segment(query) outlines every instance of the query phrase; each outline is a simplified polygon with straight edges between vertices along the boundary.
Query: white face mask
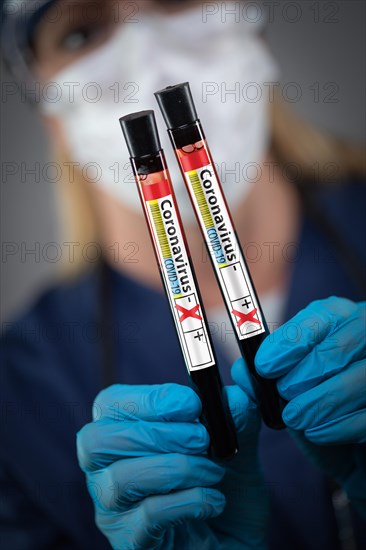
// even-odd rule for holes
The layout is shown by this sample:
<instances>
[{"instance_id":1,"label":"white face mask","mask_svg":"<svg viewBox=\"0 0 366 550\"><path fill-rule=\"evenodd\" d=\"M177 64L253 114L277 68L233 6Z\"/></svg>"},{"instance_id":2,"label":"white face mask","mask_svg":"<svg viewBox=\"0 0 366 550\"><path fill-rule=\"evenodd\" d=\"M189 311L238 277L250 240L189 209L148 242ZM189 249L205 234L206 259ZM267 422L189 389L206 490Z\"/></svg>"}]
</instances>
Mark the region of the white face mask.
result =
<instances>
[{"instance_id":1,"label":"white face mask","mask_svg":"<svg viewBox=\"0 0 366 550\"><path fill-rule=\"evenodd\" d=\"M141 212L141 207L132 173L128 155L119 124L119 117L135 111L154 109L160 130L160 137L166 156L181 213L186 222L193 222L194 216L163 121L153 93L159 89L189 80L199 117L220 176L229 205L233 206L243 199L250 188L256 174L255 164L263 160L269 142L268 111L268 84L278 76L276 66L258 35L260 24L243 21L237 24L234 17L227 17L225 24L218 19L204 23L202 19L202 8L200 7L175 15L166 15L147 13L138 15L138 22L123 23L106 44L70 65L53 78L50 90L57 90L58 96L56 101L44 101L41 106L44 113L60 117L73 161L79 163L88 177L130 207Z\"/></svg>"}]
</instances>

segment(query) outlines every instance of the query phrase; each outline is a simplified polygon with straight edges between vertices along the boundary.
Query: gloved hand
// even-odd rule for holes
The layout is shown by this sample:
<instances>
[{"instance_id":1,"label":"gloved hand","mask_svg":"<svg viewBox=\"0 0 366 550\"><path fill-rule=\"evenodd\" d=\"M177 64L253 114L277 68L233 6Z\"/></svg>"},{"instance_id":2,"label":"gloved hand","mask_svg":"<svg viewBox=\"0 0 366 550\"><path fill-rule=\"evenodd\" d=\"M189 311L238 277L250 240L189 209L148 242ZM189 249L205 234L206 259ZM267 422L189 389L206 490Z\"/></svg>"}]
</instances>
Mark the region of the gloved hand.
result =
<instances>
[{"instance_id":1,"label":"gloved hand","mask_svg":"<svg viewBox=\"0 0 366 550\"><path fill-rule=\"evenodd\" d=\"M257 443L259 419L254 402L235 385L225 388L235 424L239 432L240 453L226 465L216 463L207 456L209 437L205 428L198 420L201 410L201 403L197 395L191 388L175 384L149 386L115 385L102 391L97 397L93 407L93 422L84 426L77 436L77 449L80 466L86 474L88 489L94 501L97 525L105 535L114 549L212 549L264 549L268 508L267 497L257 459Z\"/></svg>"},{"instance_id":2,"label":"gloved hand","mask_svg":"<svg viewBox=\"0 0 366 550\"><path fill-rule=\"evenodd\" d=\"M331 297L327 299L313 302L292 319L266 338L256 355L256 366L258 373L267 378L278 378L277 386L281 395L289 401L283 411L282 416L292 435L308 457L342 485L350 498L362 513L366 514L366 396L365 325L366 303L355 303L343 298ZM247 392L247 384L241 382L241 387Z\"/></svg>"}]
</instances>

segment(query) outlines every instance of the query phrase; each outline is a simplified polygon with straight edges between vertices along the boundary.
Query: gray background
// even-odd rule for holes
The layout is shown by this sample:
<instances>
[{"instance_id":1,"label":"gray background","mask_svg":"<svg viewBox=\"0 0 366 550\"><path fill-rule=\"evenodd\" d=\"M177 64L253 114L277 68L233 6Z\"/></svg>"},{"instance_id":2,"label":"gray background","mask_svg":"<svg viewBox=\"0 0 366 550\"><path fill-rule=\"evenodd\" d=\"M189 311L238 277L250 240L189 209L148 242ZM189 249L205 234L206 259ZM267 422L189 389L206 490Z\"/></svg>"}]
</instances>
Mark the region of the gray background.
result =
<instances>
[{"instance_id":1,"label":"gray background","mask_svg":"<svg viewBox=\"0 0 366 550\"><path fill-rule=\"evenodd\" d=\"M365 143L366 132L365 93L365 2L361 0L347 0L331 2L303 1L272 3L274 18L268 24L267 34L269 42L282 70L282 83L296 82L301 89L301 99L293 104L293 108L311 122L340 136L361 144ZM33 255L22 256L20 247L32 249L38 241L41 251L45 244L58 239L60 235L55 197L55 185L44 181L36 182L34 175L28 175L23 182L19 173L5 178L2 170L1 193L1 229L2 239L1 290L1 323L8 322L29 304L54 279L58 265ZM28 166L37 161L42 164L48 160L47 142L35 113L21 101L20 96L16 94L1 102L1 149L2 169L8 162L26 162ZM13 246L14 255L6 257L5 251L8 246ZM2 65L2 81L11 79ZM314 97L314 83L319 89L319 98ZM334 90L334 96L328 96Z\"/></svg>"}]
</instances>

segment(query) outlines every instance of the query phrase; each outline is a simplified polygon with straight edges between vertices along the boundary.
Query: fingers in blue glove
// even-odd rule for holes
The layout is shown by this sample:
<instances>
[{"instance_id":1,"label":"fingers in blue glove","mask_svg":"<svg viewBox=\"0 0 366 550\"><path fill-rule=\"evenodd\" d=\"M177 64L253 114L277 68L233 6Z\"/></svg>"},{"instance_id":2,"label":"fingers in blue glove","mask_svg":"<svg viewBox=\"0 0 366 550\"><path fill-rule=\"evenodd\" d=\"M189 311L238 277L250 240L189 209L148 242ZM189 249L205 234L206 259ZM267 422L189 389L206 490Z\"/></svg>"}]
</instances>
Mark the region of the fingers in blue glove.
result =
<instances>
[{"instance_id":1,"label":"fingers in blue glove","mask_svg":"<svg viewBox=\"0 0 366 550\"><path fill-rule=\"evenodd\" d=\"M225 506L225 498L221 492L215 489L198 487L158 496L151 496L144 499L139 506L130 509L124 513L102 512L96 515L97 525L103 532L107 532L109 540L115 550L133 550L145 548L147 549L162 548L163 538L169 528L179 524L193 520L199 520L203 521L208 518L218 516L223 510Z\"/></svg>"},{"instance_id":2,"label":"fingers in blue glove","mask_svg":"<svg viewBox=\"0 0 366 550\"><path fill-rule=\"evenodd\" d=\"M365 351L365 324L366 302L357 304L347 299L332 297L327 299L313 302L290 321L277 330L265 340L258 351L256 358L256 368L262 376L270 378L279 378L278 387L281 394L285 399L290 400L341 371L352 362L364 357Z\"/></svg>"},{"instance_id":3,"label":"fingers in blue glove","mask_svg":"<svg viewBox=\"0 0 366 550\"><path fill-rule=\"evenodd\" d=\"M345 443L361 443L366 441L366 362L362 360L353 364L345 371L322 383L318 386L298 396L287 404L283 412L284 422L290 427L296 430L303 430L310 441L320 444Z\"/></svg>"},{"instance_id":4,"label":"fingers in blue glove","mask_svg":"<svg viewBox=\"0 0 366 550\"><path fill-rule=\"evenodd\" d=\"M88 485L89 491L96 505L106 510L122 511L149 495L164 494L174 491L197 487L208 487L219 482L225 474L225 469L207 458L203 457L172 453L173 454L158 455L117 461L106 468L91 473L88 478Z\"/></svg>"},{"instance_id":5,"label":"fingers in blue glove","mask_svg":"<svg viewBox=\"0 0 366 550\"><path fill-rule=\"evenodd\" d=\"M201 410L201 404L197 395L191 388L176 384L165 384L152 386L136 386L116 385L103 390L96 398L94 410L95 421L83 427L77 435L77 448L80 467L85 471L91 471L105 467L116 460L162 453L176 453L201 454L206 452L209 442L209 438L206 428L197 420Z\"/></svg>"},{"instance_id":6,"label":"fingers in blue glove","mask_svg":"<svg viewBox=\"0 0 366 550\"><path fill-rule=\"evenodd\" d=\"M254 389L252 383L251 376L245 363L244 359L240 357L236 360L232 366L231 371L231 375L234 382L243 390L250 400L254 403L256 399Z\"/></svg>"},{"instance_id":7,"label":"fingers in blue glove","mask_svg":"<svg viewBox=\"0 0 366 550\"><path fill-rule=\"evenodd\" d=\"M77 435L77 447L79 464L83 471L91 471L105 467L118 459L152 455L159 453L176 453L201 454L206 452L209 442L209 437L206 429L201 423L126 421L98 421L85 425Z\"/></svg>"},{"instance_id":8,"label":"fingers in blue glove","mask_svg":"<svg viewBox=\"0 0 366 550\"><path fill-rule=\"evenodd\" d=\"M104 420L108 419L117 421L138 419L148 421L159 421L190 422L199 418L202 408L200 399L191 387L172 383L166 383L158 385L127 385L115 384L101 391L97 396L93 405L93 420Z\"/></svg>"},{"instance_id":9,"label":"fingers in blue glove","mask_svg":"<svg viewBox=\"0 0 366 550\"><path fill-rule=\"evenodd\" d=\"M250 408L250 401L248 396L245 392L241 390L239 386L226 386L224 389L232 418L233 418L236 429L239 432L243 431L247 425Z\"/></svg>"},{"instance_id":10,"label":"fingers in blue glove","mask_svg":"<svg viewBox=\"0 0 366 550\"><path fill-rule=\"evenodd\" d=\"M354 412L319 426L305 430L305 434L310 441L319 445L334 445L335 440L339 444L366 443L366 409Z\"/></svg>"}]
</instances>

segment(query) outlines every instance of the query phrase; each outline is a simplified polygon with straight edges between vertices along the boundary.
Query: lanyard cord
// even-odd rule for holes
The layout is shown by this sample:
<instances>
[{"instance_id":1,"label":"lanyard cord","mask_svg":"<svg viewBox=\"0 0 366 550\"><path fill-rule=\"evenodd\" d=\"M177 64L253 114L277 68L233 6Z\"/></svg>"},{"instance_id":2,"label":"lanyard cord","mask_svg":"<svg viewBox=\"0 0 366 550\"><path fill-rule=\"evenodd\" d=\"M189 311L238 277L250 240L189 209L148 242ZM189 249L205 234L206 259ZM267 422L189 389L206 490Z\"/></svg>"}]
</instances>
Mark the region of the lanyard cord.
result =
<instances>
[{"instance_id":1,"label":"lanyard cord","mask_svg":"<svg viewBox=\"0 0 366 550\"><path fill-rule=\"evenodd\" d=\"M114 352L115 344L113 336L114 332L113 327L113 318L111 292L110 287L112 283L108 266L103 257L99 266L98 289L98 298L99 320L101 340L101 377L102 389L116 383L115 362Z\"/></svg>"}]
</instances>

